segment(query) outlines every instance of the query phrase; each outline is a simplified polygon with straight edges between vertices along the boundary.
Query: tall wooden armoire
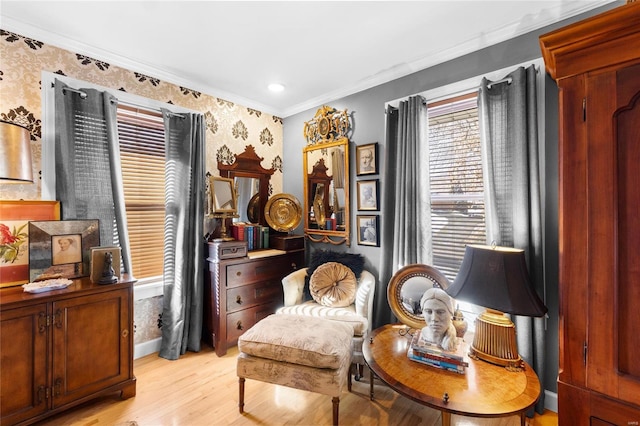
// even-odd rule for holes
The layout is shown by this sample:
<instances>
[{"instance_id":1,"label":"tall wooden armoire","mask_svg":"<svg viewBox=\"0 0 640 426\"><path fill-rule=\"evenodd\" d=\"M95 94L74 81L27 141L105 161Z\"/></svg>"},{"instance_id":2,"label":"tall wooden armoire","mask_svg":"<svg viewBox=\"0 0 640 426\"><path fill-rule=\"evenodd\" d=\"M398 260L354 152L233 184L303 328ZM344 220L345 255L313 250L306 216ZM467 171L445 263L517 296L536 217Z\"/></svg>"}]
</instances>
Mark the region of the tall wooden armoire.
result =
<instances>
[{"instance_id":1,"label":"tall wooden armoire","mask_svg":"<svg viewBox=\"0 0 640 426\"><path fill-rule=\"evenodd\" d=\"M559 88L559 172L560 176L559 201L560 281L558 411L560 425L638 425L640 419L640 2L627 4L539 37L548 73L556 80Z\"/></svg>"}]
</instances>

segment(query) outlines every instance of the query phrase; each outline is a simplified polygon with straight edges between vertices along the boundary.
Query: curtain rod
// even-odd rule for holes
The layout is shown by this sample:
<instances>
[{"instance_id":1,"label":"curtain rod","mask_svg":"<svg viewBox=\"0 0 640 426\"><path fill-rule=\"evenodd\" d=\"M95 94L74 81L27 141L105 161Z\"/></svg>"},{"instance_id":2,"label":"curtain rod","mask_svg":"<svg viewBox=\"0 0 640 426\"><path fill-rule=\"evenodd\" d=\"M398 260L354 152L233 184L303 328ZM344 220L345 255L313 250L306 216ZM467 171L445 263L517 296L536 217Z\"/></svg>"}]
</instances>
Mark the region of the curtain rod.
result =
<instances>
[{"instance_id":1,"label":"curtain rod","mask_svg":"<svg viewBox=\"0 0 640 426\"><path fill-rule=\"evenodd\" d=\"M159 108L146 106L144 105L133 103L134 102L124 101L117 98L111 100L111 102L117 104L121 104L134 107L155 111L166 114L167 115L183 119L187 118L183 115L185 114L175 113L167 110L163 111Z\"/></svg>"},{"instance_id":2,"label":"curtain rod","mask_svg":"<svg viewBox=\"0 0 640 426\"><path fill-rule=\"evenodd\" d=\"M162 113L163 112L160 108L152 107L121 100L117 98L111 100L112 103L121 104L145 109ZM79 94L81 99L86 99L88 95L81 90L69 87L65 87L62 89L63 93L67 91ZM176 113L169 111L164 111L167 115L181 118L182 119L187 118L182 114ZM51 88L55 87L55 83L51 83Z\"/></svg>"},{"instance_id":3,"label":"curtain rod","mask_svg":"<svg viewBox=\"0 0 640 426\"><path fill-rule=\"evenodd\" d=\"M507 84L511 84L512 82L512 77L508 77L506 78L488 83L487 86L488 89L491 89L492 86L498 84L506 82Z\"/></svg>"}]
</instances>

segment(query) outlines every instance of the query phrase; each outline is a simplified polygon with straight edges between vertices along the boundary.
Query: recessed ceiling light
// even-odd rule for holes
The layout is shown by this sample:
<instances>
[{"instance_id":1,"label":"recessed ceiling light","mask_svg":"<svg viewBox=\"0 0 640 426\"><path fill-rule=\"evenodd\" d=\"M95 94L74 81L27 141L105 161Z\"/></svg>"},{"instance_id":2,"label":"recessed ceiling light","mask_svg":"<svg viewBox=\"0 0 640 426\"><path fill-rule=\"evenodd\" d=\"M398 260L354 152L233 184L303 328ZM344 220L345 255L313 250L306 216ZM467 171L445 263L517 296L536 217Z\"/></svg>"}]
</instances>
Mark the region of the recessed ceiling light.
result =
<instances>
[{"instance_id":1,"label":"recessed ceiling light","mask_svg":"<svg viewBox=\"0 0 640 426\"><path fill-rule=\"evenodd\" d=\"M268 89L273 92L280 92L284 90L284 86L282 84L276 83L272 83L268 85Z\"/></svg>"}]
</instances>

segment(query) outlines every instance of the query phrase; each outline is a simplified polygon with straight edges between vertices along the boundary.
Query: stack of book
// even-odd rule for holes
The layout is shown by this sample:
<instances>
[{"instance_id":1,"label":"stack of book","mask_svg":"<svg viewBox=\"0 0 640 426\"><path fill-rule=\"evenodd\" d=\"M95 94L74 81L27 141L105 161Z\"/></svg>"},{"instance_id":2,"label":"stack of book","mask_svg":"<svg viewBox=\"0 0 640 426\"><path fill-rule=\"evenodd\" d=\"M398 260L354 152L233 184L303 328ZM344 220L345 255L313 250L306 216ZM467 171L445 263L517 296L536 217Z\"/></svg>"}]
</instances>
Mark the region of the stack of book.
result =
<instances>
[{"instance_id":1,"label":"stack of book","mask_svg":"<svg viewBox=\"0 0 640 426\"><path fill-rule=\"evenodd\" d=\"M248 244L248 249L249 251L269 248L269 227L263 226L257 224L242 222L234 222L231 226L231 237L238 241L246 241Z\"/></svg>"},{"instance_id":2,"label":"stack of book","mask_svg":"<svg viewBox=\"0 0 640 426\"><path fill-rule=\"evenodd\" d=\"M465 369L468 365L467 345L462 339L458 339L458 346L456 351L446 351L436 345L426 342L422 336L422 332L416 332L414 335L408 350L408 359L442 369L460 374L465 374Z\"/></svg>"}]
</instances>

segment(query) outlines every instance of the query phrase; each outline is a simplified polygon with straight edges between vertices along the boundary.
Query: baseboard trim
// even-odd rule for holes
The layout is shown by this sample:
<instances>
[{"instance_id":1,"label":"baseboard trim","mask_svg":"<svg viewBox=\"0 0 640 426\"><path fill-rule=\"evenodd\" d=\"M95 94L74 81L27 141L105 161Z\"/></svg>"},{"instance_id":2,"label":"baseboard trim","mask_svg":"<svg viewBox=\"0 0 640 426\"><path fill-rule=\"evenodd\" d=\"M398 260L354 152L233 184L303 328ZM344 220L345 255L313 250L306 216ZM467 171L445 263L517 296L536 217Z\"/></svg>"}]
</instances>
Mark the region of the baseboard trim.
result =
<instances>
[{"instance_id":1,"label":"baseboard trim","mask_svg":"<svg viewBox=\"0 0 640 426\"><path fill-rule=\"evenodd\" d=\"M545 400L545 406L544 408L550 411L557 413L558 411L558 400L557 393L552 392L547 390L544 390Z\"/></svg>"},{"instance_id":2,"label":"baseboard trim","mask_svg":"<svg viewBox=\"0 0 640 426\"><path fill-rule=\"evenodd\" d=\"M156 352L159 352L160 350L162 338L160 337L155 339L141 343L135 345L134 350L134 360Z\"/></svg>"}]
</instances>

